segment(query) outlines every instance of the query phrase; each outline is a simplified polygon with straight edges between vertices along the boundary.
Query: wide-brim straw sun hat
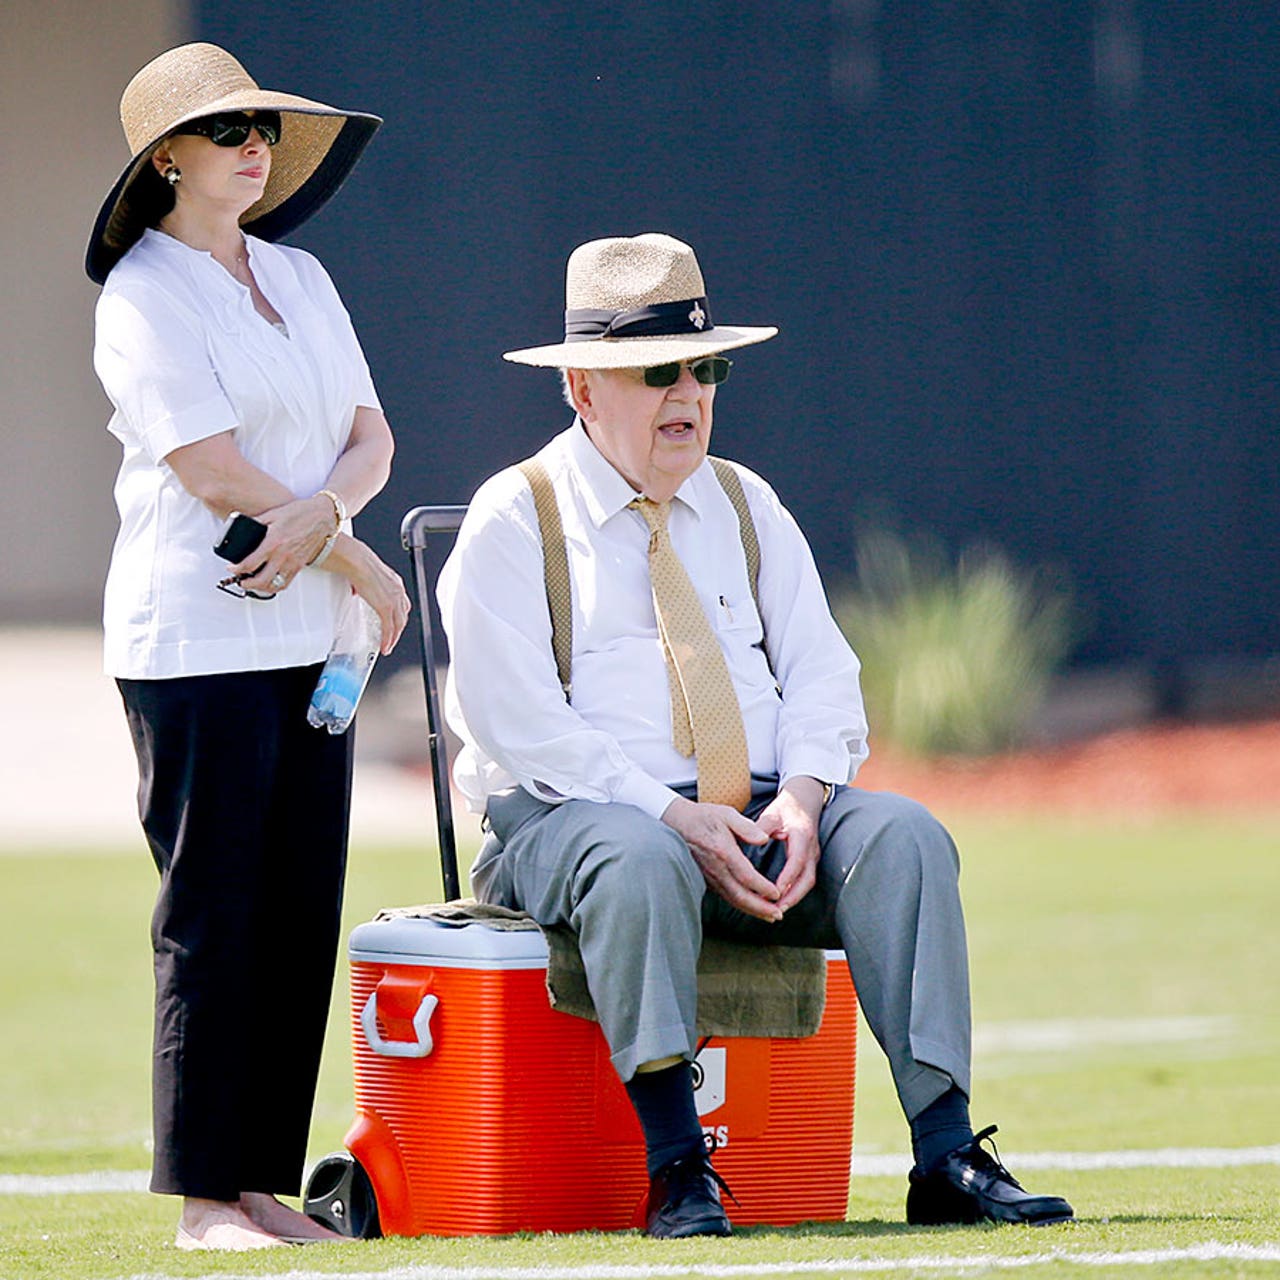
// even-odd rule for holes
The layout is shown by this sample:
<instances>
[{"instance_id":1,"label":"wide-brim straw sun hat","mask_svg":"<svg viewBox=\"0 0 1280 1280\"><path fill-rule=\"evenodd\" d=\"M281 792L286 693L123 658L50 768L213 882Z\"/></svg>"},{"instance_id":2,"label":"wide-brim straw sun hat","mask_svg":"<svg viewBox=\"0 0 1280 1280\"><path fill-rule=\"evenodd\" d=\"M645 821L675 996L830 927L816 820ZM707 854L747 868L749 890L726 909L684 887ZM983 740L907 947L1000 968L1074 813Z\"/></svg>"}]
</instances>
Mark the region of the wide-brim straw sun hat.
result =
<instances>
[{"instance_id":1,"label":"wide-brim straw sun hat","mask_svg":"<svg viewBox=\"0 0 1280 1280\"><path fill-rule=\"evenodd\" d=\"M505 352L505 360L540 367L603 369L641 367L689 360L768 340L777 334L776 327L725 326L713 322L701 271L692 248L669 235L650 233L632 237L617 237L589 241L572 251L566 269L565 337L561 343Z\"/></svg>"},{"instance_id":2,"label":"wide-brim straw sun hat","mask_svg":"<svg viewBox=\"0 0 1280 1280\"><path fill-rule=\"evenodd\" d=\"M176 128L193 120L221 112L272 110L282 113L281 139L272 150L270 174L262 196L239 219L243 230L268 241L279 239L306 220L337 191L382 120L377 115L340 109L296 95L260 88L236 59L217 45L191 42L165 52L143 67L126 87L120 103L121 120L132 157L102 205L89 242L85 265L89 278L100 284L147 227L149 214L138 197L138 180L151 164L152 151Z\"/></svg>"}]
</instances>

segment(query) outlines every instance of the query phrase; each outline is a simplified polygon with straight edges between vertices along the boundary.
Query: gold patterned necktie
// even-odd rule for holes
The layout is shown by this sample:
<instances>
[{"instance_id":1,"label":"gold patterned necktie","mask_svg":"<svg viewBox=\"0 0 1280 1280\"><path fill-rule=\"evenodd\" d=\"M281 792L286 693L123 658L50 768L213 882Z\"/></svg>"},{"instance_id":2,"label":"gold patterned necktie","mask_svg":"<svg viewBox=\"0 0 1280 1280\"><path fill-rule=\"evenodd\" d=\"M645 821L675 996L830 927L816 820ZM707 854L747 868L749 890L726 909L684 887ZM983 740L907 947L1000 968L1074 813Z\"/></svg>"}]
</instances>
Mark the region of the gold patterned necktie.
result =
<instances>
[{"instance_id":1,"label":"gold patterned necktie","mask_svg":"<svg viewBox=\"0 0 1280 1280\"><path fill-rule=\"evenodd\" d=\"M645 497L628 504L639 511L650 528L649 561L652 591L659 632L667 662L672 708L673 743L683 756L696 755L699 802L725 804L741 810L750 799L750 773L746 737L740 706L721 650L687 572L673 548L667 528L671 502L656 503Z\"/></svg>"}]
</instances>

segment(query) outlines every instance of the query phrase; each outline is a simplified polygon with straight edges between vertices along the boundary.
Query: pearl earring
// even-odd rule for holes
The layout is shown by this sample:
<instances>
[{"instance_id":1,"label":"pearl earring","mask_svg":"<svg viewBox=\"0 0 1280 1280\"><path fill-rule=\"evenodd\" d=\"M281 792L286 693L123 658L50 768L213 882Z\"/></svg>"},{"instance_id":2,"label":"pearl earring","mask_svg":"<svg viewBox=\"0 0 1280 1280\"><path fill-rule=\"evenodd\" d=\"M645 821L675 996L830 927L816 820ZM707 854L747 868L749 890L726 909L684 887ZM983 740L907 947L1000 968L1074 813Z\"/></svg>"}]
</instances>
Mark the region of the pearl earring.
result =
<instances>
[{"instance_id":1,"label":"pearl earring","mask_svg":"<svg viewBox=\"0 0 1280 1280\"><path fill-rule=\"evenodd\" d=\"M176 186L181 180L181 170L175 165L170 165L165 171L164 176L171 186Z\"/></svg>"}]
</instances>

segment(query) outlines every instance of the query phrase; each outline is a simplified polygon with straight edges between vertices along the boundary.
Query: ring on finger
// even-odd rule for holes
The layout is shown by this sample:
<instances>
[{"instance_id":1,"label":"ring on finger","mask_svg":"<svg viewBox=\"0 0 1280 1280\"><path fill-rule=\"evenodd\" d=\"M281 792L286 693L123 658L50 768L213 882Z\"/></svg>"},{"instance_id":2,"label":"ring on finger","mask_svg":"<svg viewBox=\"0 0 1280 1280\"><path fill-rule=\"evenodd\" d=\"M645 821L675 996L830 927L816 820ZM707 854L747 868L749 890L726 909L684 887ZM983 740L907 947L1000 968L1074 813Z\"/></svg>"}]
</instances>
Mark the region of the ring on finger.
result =
<instances>
[{"instance_id":1,"label":"ring on finger","mask_svg":"<svg viewBox=\"0 0 1280 1280\"><path fill-rule=\"evenodd\" d=\"M270 584L275 590L280 590L286 585L287 581L286 577L282 573L278 572L270 579Z\"/></svg>"}]
</instances>

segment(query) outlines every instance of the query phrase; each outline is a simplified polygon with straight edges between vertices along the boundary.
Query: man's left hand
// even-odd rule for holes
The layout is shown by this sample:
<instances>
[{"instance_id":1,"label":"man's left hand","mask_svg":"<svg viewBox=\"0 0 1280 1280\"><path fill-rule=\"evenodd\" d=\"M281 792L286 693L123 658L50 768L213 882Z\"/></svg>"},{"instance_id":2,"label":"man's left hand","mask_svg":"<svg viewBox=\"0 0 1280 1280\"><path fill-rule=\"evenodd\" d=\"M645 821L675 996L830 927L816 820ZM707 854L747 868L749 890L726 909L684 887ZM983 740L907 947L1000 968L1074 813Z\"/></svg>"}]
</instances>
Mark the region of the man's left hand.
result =
<instances>
[{"instance_id":1,"label":"man's left hand","mask_svg":"<svg viewBox=\"0 0 1280 1280\"><path fill-rule=\"evenodd\" d=\"M780 893L777 905L783 913L801 901L816 883L816 870L821 851L818 839L818 823L823 806L825 785L813 777L795 776L785 782L774 799L756 818L756 823L773 838L786 843L786 860L775 885Z\"/></svg>"},{"instance_id":2,"label":"man's left hand","mask_svg":"<svg viewBox=\"0 0 1280 1280\"><path fill-rule=\"evenodd\" d=\"M721 804L696 802L678 795L663 813L662 820L682 836L710 888L731 905L748 914L773 923L783 918L776 901L780 895L776 885L758 871L742 850L742 844L765 844L770 838L763 829L735 809Z\"/></svg>"}]
</instances>

